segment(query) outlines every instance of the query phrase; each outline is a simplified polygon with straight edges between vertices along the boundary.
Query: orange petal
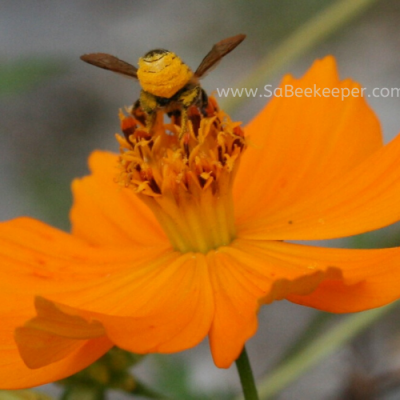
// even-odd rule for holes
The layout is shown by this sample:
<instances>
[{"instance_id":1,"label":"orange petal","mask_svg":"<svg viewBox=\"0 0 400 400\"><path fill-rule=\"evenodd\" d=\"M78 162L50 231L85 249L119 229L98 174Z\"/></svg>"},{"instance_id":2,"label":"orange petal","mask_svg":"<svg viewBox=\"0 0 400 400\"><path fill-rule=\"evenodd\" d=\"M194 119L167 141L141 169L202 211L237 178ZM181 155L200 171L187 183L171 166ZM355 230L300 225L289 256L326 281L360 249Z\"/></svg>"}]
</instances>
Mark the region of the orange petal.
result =
<instances>
[{"instance_id":1,"label":"orange petal","mask_svg":"<svg viewBox=\"0 0 400 400\"><path fill-rule=\"evenodd\" d=\"M292 204L284 209L271 213L269 209L263 209L258 217L244 222L239 228L241 237L263 240L274 239L299 240L327 239L348 236L380 228L400 220L400 169L399 165L400 153L400 135L390 143L379 150L358 166L348 173L329 182L327 186L319 188L318 193L310 193L309 197Z\"/></svg>"},{"instance_id":2,"label":"orange petal","mask_svg":"<svg viewBox=\"0 0 400 400\"><path fill-rule=\"evenodd\" d=\"M133 245L125 249L105 249L93 247L88 245L80 239L29 218L20 218L0 224L0 257L2 264L0 271L0 285L2 281L1 294L5 295L17 293L28 296L44 295L63 296L65 292L91 287L98 280L107 280L111 275L131 269L132 263L147 260L151 255L157 257L165 252L169 247L143 246L137 247ZM10 304L5 296L4 302L0 302L0 311L6 311L12 309L20 310L20 303ZM33 314L33 300L30 309Z\"/></svg>"},{"instance_id":3,"label":"orange petal","mask_svg":"<svg viewBox=\"0 0 400 400\"><path fill-rule=\"evenodd\" d=\"M205 256L201 254L189 254L170 253L169 255L148 261L142 265L133 266L130 270L116 275L102 282L98 282L89 290L84 290L71 293L70 299L64 299L63 303L76 306L77 312L86 317L90 317L101 322L111 340L120 347L136 353L161 352L166 353L180 351L194 346L204 339L209 330L214 311L214 305Z\"/></svg>"},{"instance_id":4,"label":"orange petal","mask_svg":"<svg viewBox=\"0 0 400 400\"><path fill-rule=\"evenodd\" d=\"M289 208L296 203L312 196L332 180L345 174L382 146L382 139L378 120L363 98L351 96L343 100L339 97L322 97L322 90L337 88L341 90L361 90L360 85L348 79L343 81L339 80L335 61L332 56L316 61L302 79L295 79L289 75L283 79L282 88L292 85L294 89L320 88L321 97L295 97L275 97L259 115L245 129L250 138L250 145L243 157L235 185L235 204L238 223L259 218L261 213L267 216L273 216L281 210Z\"/></svg>"},{"instance_id":5,"label":"orange petal","mask_svg":"<svg viewBox=\"0 0 400 400\"><path fill-rule=\"evenodd\" d=\"M2 320L0 331L0 349L2 356L0 363L0 387L6 389L30 387L60 379L84 368L105 353L112 345L109 339L105 337L83 340L78 337L79 342L61 342L44 335L37 337L39 341L35 344L40 347L46 340L59 351L58 355L47 356L46 362L52 362L59 358L61 351L65 359L55 362L51 366L32 371L23 362L18 352L14 337L15 328L22 326L35 316L34 297L38 295L59 300L69 299L74 292L85 293L99 281L104 282L111 276L127 270L151 254L156 257L165 252L165 248L159 249L153 247L149 249L132 247L124 251L103 250L89 246L79 239L26 217L0 224L0 258L2 267L0 271L0 309ZM85 300L82 295L80 299L82 305Z\"/></svg>"},{"instance_id":6,"label":"orange petal","mask_svg":"<svg viewBox=\"0 0 400 400\"><path fill-rule=\"evenodd\" d=\"M342 274L343 279L329 279L321 283L316 290L309 294L301 295L291 294L286 297L291 301L300 304L335 313L354 312L382 306L400 298L399 286L400 278L400 248L377 249L365 250L323 248L276 242L269 242L265 246L291 262L300 265L330 265L340 270Z\"/></svg>"},{"instance_id":7,"label":"orange petal","mask_svg":"<svg viewBox=\"0 0 400 400\"><path fill-rule=\"evenodd\" d=\"M35 301L35 305L37 312L37 317L30 320L21 327L17 328L15 332L15 339L19 349L21 357L29 368L39 368L63 359L71 353L80 348L85 344L86 340L105 336L105 331L100 323L96 321L88 321L76 315L69 315L66 309L61 309L50 302L38 296Z\"/></svg>"},{"instance_id":8,"label":"orange petal","mask_svg":"<svg viewBox=\"0 0 400 400\"><path fill-rule=\"evenodd\" d=\"M109 339L104 336L89 340L83 340L75 341L76 346L70 347L67 355L62 359L42 368L31 370L24 362L17 348L14 338L14 334L15 328L22 325L26 321L34 315L29 306L34 300L30 297L28 298L21 293L14 295L8 292L6 297L2 295L1 302L5 300L13 307L12 311L6 312L2 311L1 315L0 334L0 389L17 389L28 388L56 381L71 375L85 368L95 361L110 349L113 345ZM53 349L47 348L40 357L47 358ZM40 346L43 342L39 340L34 343ZM53 343L47 342L50 347ZM51 359L55 360L53 354ZM31 346L35 345L32 341Z\"/></svg>"},{"instance_id":9,"label":"orange petal","mask_svg":"<svg viewBox=\"0 0 400 400\"><path fill-rule=\"evenodd\" d=\"M214 305L205 255L190 253L183 255L166 247L131 246L123 250L103 249L87 246L81 241L33 220L24 219L5 223L0 231L0 257L7 261L0 274L4 274L3 282L13 282L9 289L5 288L4 297L5 302L7 291L24 293L28 302L30 318L34 316L33 304L33 296L39 296L81 311L81 316L99 321L103 324L108 335L119 346L137 352L167 352L183 350L198 343L207 335L213 315ZM64 241L66 246L62 251L58 248ZM66 337L75 338L70 329ZM20 305L14 304L15 311L19 311Z\"/></svg>"},{"instance_id":10,"label":"orange petal","mask_svg":"<svg viewBox=\"0 0 400 400\"><path fill-rule=\"evenodd\" d=\"M84 239L89 243L107 246L128 246L134 244L163 244L167 242L165 235L152 213L138 198L130 189L123 188L115 182L118 172L118 155L97 151L90 156L89 163L92 174L84 178L75 180L72 185L74 197L74 203L70 216L73 228L73 234Z\"/></svg>"},{"instance_id":11,"label":"orange petal","mask_svg":"<svg viewBox=\"0 0 400 400\"><path fill-rule=\"evenodd\" d=\"M198 344L208 333L213 315L214 303L208 276L208 267L202 254L180 256L175 253L173 262L155 263L133 273L127 273L123 276L97 284L89 290L79 291L64 295L63 302L69 304L74 303L78 305L83 301L88 304L86 309L73 308L43 300L39 304L38 315L16 332L21 353L29 365L40 366L64 356L79 340L101 335L102 327L96 320L102 323L109 338L120 347L137 353L160 352L166 353L184 350ZM45 353L44 360L34 361L40 351ZM48 353L41 344L50 344L51 348ZM33 337L33 345L27 341ZM74 297L72 301L68 296Z\"/></svg>"},{"instance_id":12,"label":"orange petal","mask_svg":"<svg viewBox=\"0 0 400 400\"><path fill-rule=\"evenodd\" d=\"M254 334L257 328L257 312L260 305L284 298L289 294L293 293L304 294L312 292L324 279L338 279L342 276L338 270L328 265L297 265L286 260L284 256L271 251L261 243L239 240L234 241L231 246L222 248L208 254L210 265L211 279L214 291L215 303L215 315L210 333L210 344L214 360L218 367L227 368L239 355L246 340Z\"/></svg>"},{"instance_id":13,"label":"orange petal","mask_svg":"<svg viewBox=\"0 0 400 400\"><path fill-rule=\"evenodd\" d=\"M94 362L110 349L113 345L107 337L103 337L85 341L81 341L80 346L73 351L66 357L60 361L54 363L42 368L32 370L25 365L18 351L15 343L13 339L13 327L20 323L20 319L16 320L11 316L4 316L2 313L2 323L0 329L0 350L1 354L0 363L0 389L20 389L33 387L62 379L75 373L85 368Z\"/></svg>"}]
</instances>

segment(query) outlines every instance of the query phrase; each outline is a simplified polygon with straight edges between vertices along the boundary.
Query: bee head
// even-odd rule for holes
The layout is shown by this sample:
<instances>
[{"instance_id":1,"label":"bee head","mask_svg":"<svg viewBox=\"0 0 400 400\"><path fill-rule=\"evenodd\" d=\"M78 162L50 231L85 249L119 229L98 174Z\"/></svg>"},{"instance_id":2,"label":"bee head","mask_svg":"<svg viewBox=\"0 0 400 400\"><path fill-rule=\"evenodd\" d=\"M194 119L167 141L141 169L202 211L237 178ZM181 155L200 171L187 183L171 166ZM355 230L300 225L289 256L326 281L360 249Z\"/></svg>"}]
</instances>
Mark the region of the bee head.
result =
<instances>
[{"instance_id":1,"label":"bee head","mask_svg":"<svg viewBox=\"0 0 400 400\"><path fill-rule=\"evenodd\" d=\"M137 73L139 81L144 91L148 92L159 97L170 98L178 91L187 84L194 74L190 69L175 53L162 49L156 49L148 52L138 60L139 68Z\"/></svg>"}]
</instances>

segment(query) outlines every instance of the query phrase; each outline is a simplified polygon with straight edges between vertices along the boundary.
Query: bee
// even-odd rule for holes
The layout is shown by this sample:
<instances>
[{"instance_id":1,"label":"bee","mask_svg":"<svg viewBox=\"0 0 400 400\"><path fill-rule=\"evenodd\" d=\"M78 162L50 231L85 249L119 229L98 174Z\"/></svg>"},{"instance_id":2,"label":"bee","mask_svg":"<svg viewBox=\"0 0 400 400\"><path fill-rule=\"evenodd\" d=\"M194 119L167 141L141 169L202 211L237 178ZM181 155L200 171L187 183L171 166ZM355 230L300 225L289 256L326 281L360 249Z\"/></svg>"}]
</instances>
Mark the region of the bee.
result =
<instances>
[{"instance_id":1,"label":"bee","mask_svg":"<svg viewBox=\"0 0 400 400\"><path fill-rule=\"evenodd\" d=\"M208 103L208 97L206 93L201 87L199 81L209 71L226 55L234 49L245 39L246 35L239 34L216 43L202 61L194 73L175 53L164 49L156 49L148 52L138 60L139 68L106 53L99 53L85 54L80 57L83 61L101 68L122 74L138 80L142 88L139 99L134 105L132 113L134 116L140 109L146 114L146 126L149 133L154 125L158 111L163 110L170 115L180 115L181 121L180 140L187 130L188 120L188 109L192 106L196 106L205 117Z\"/></svg>"}]
</instances>

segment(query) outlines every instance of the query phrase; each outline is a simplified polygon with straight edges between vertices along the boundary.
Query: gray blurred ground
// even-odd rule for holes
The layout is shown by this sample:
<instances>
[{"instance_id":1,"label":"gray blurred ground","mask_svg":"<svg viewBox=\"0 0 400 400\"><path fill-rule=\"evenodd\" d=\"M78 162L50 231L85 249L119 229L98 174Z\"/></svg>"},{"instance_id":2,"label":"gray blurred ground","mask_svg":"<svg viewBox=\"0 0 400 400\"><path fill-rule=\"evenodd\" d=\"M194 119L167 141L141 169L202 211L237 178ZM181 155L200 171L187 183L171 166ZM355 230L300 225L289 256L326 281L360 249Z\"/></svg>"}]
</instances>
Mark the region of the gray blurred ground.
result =
<instances>
[{"instance_id":1,"label":"gray blurred ground","mask_svg":"<svg viewBox=\"0 0 400 400\"><path fill-rule=\"evenodd\" d=\"M72 178L86 174L86 158L94 148L117 150L113 134L119 130L117 109L138 98L139 88L136 83L82 63L78 56L88 52L108 52L135 64L140 55L153 48L167 48L176 52L194 68L217 40L239 33L248 33L246 41L223 61L205 80L203 85L209 93L217 87L232 87L266 54L313 13L333 1L226 1L138 1L118 0L114 2L79 0L66 1L56 0L20 1L0 0L0 64L34 57L45 57L62 64L66 72L50 78L22 93L0 97L0 196L0 219L4 220L21 215L30 215L68 230L67 214L71 203L69 185ZM338 32L333 37L281 71L299 76L309 67L314 59L329 54L336 55L342 77L352 77L368 88L400 87L400 2L396 0L379 1L367 12ZM262 375L314 314L312 310L281 302L262 309L259 333L249 344L249 352L258 376ZM351 371L352 353L348 347L332 357L284 392L278 399L299 400L340 399L339 390L344 387ZM238 380L234 368L228 371L214 368L206 343L197 348L174 357L183 357L193 371L193 385L199 387L236 388ZM400 98L372 98L368 101L381 119L386 141L400 130ZM387 365L395 360L387 358L386 338L379 333L390 331L390 325L383 324L372 331L374 347L378 346L380 357L378 362ZM248 102L236 115L241 120L248 122L263 105L259 98ZM151 357L138 369L138 374L151 382L153 367Z\"/></svg>"}]
</instances>

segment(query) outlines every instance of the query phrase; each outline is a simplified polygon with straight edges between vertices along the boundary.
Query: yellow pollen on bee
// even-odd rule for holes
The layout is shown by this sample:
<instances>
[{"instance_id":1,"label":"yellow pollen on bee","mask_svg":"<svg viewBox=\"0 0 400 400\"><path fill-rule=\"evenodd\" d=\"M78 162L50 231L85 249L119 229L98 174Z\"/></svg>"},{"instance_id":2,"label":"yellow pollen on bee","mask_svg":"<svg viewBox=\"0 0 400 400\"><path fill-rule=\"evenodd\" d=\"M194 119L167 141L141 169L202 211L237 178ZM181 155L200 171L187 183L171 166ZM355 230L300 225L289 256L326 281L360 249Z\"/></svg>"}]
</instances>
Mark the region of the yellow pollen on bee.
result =
<instances>
[{"instance_id":1,"label":"yellow pollen on bee","mask_svg":"<svg viewBox=\"0 0 400 400\"><path fill-rule=\"evenodd\" d=\"M140 58L138 63L139 67L137 73L140 84L143 90L159 97L170 98L187 84L193 76L193 72L191 70L174 52L165 52L160 54L148 55Z\"/></svg>"},{"instance_id":2,"label":"yellow pollen on bee","mask_svg":"<svg viewBox=\"0 0 400 400\"><path fill-rule=\"evenodd\" d=\"M120 185L135 191L141 200L145 202L154 213L176 250L183 252L192 251L206 253L211 250L231 243L236 235L233 210L232 189L234 178L239 165L240 157L247 146L243 131L237 123L233 123L227 115L219 109L215 99L210 98L206 117L202 116L194 105L189 110L189 133L179 140L179 119L173 117L170 124L163 124L164 113L160 111L151 136L140 121L135 120L133 116L120 115L122 129L125 137L116 135L121 149L120 164L120 173L117 179ZM178 124L177 129L171 129L172 125Z\"/></svg>"}]
</instances>

